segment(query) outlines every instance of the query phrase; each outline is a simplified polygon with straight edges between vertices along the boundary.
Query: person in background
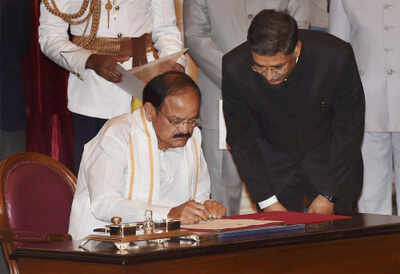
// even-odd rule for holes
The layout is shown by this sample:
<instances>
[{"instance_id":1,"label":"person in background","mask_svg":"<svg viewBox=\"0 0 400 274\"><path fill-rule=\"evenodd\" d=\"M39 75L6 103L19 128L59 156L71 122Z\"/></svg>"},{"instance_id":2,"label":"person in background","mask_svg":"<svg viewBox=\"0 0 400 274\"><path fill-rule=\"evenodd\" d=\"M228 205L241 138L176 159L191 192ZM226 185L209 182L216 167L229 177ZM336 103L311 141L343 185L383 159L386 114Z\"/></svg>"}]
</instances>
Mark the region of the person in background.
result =
<instances>
[{"instance_id":1,"label":"person in background","mask_svg":"<svg viewBox=\"0 0 400 274\"><path fill-rule=\"evenodd\" d=\"M400 2L395 0L331 0L330 13L329 32L348 42L353 46L362 81L366 96L365 132L362 147L362 151L364 163L364 182L361 196L358 203L359 211L363 213L392 214L392 186L394 180L397 196L397 209L400 205L400 110L399 106L400 94L400 40Z\"/></svg>"},{"instance_id":2,"label":"person in background","mask_svg":"<svg viewBox=\"0 0 400 274\"><path fill-rule=\"evenodd\" d=\"M50 0L42 0L40 12L39 41L42 52L57 64L70 71L68 86L68 108L71 112L74 126L75 166L78 171L84 144L96 135L107 119L129 112L131 107L131 96L114 84L121 81L121 75L116 68L116 64L121 62L126 69L145 64L155 58L155 49L160 57L174 53L182 49L181 35L177 27L173 0L133 0L129 1L113 0L55 0L55 5ZM182 58L177 63L171 66L171 70L184 71ZM70 42L68 31L72 34Z\"/></svg>"},{"instance_id":3,"label":"person in background","mask_svg":"<svg viewBox=\"0 0 400 274\"><path fill-rule=\"evenodd\" d=\"M234 160L252 198L263 211L295 211L324 214L353 214L356 210L357 199L360 193L362 185L363 164L361 154L361 145L364 129L364 94L355 59L351 45L327 33L309 30L298 30L297 23L293 17L285 13L272 10L264 10L255 16L248 31L247 41L224 55L222 69L222 83L223 109L227 127L227 142L230 146ZM305 199L310 203L305 205Z\"/></svg>"},{"instance_id":4,"label":"person in background","mask_svg":"<svg viewBox=\"0 0 400 274\"><path fill-rule=\"evenodd\" d=\"M17 1L5 0L0 2L0 13L1 61L2 71L0 74L0 160L16 153L25 151L26 109L24 94L23 81L21 71L21 62L25 53L29 46L31 27L31 9L29 1Z\"/></svg>"},{"instance_id":5,"label":"person in background","mask_svg":"<svg viewBox=\"0 0 400 274\"><path fill-rule=\"evenodd\" d=\"M23 82L21 70L21 62L25 53L29 47L31 28L31 5L30 1L1 0L0 5L0 43L1 47L0 56L1 71L0 76L0 161L9 156L17 153L25 151L26 133L26 107L24 95ZM8 265L5 260L2 248L0 248L0 273L9 273Z\"/></svg>"}]
</instances>

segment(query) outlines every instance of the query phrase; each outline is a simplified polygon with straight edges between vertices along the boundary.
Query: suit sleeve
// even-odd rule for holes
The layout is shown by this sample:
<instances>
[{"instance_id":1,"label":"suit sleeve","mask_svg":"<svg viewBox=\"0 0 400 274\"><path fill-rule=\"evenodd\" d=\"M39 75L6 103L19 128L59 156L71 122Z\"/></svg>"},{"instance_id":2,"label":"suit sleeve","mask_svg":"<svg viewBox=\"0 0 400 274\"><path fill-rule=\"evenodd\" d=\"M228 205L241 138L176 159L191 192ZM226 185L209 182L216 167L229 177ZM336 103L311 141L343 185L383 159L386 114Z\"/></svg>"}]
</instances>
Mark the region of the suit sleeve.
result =
<instances>
[{"instance_id":1,"label":"suit sleeve","mask_svg":"<svg viewBox=\"0 0 400 274\"><path fill-rule=\"evenodd\" d=\"M288 11L290 15L296 19L299 28L304 29L308 29L310 26L310 7L309 0L290 0L288 4Z\"/></svg>"},{"instance_id":2,"label":"suit sleeve","mask_svg":"<svg viewBox=\"0 0 400 274\"><path fill-rule=\"evenodd\" d=\"M185 41L191 55L199 67L207 76L212 81L219 87L221 87L222 58L223 54L211 37L211 26L210 19L208 15L208 8L205 0L184 0L184 23Z\"/></svg>"},{"instance_id":3,"label":"suit sleeve","mask_svg":"<svg viewBox=\"0 0 400 274\"><path fill-rule=\"evenodd\" d=\"M349 42L351 27L347 13L345 12L343 4L341 0L331 0L330 6L329 21L329 32L334 35L348 42Z\"/></svg>"},{"instance_id":4,"label":"suit sleeve","mask_svg":"<svg viewBox=\"0 0 400 274\"><path fill-rule=\"evenodd\" d=\"M340 185L354 183L355 177L354 178L355 166L361 158L360 151L364 130L365 108L365 101L363 89L352 47L349 44L345 56L345 61L338 69L340 75L337 80L338 86L335 92L333 103L333 109L334 115L332 121L332 134L330 144L330 160L332 179L332 184L325 184L321 192L324 194L335 195Z\"/></svg>"},{"instance_id":5,"label":"suit sleeve","mask_svg":"<svg viewBox=\"0 0 400 274\"><path fill-rule=\"evenodd\" d=\"M240 79L240 70L230 63L226 55L223 59L222 70L222 94L224 103L223 107L227 130L227 142L231 147L231 151L241 177L245 182L249 193L253 201L258 203L267 199L275 195L273 188L269 179L266 167L266 157L268 157L268 149L270 146L261 135L261 131L257 122L257 116L252 112L251 107L246 102L243 95L246 94L246 88L242 83L242 79Z\"/></svg>"}]
</instances>

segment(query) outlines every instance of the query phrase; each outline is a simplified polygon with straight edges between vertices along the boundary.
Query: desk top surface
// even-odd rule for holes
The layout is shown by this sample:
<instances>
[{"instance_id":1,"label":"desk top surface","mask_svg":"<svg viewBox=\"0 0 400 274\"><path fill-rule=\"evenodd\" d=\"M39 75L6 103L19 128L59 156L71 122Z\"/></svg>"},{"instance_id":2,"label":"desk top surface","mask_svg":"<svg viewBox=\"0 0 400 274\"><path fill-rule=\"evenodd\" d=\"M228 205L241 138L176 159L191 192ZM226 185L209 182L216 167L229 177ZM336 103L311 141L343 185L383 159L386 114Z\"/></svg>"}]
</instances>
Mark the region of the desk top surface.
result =
<instances>
[{"instance_id":1,"label":"desk top surface","mask_svg":"<svg viewBox=\"0 0 400 274\"><path fill-rule=\"evenodd\" d=\"M24 257L37 258L94 262L124 264L162 260L220 253L235 252L247 249L290 245L365 237L389 234L400 233L400 217L394 216L363 214L359 214L347 219L329 221L309 224L292 229L280 231L271 231L265 230L261 232L245 234L232 237L214 238L194 244L189 242L169 242L165 244L146 244L133 246L125 251L120 251L111 244L92 241L85 245L86 250L79 247L80 241L71 241L48 243L25 243L15 249L11 256L15 259Z\"/></svg>"}]
</instances>

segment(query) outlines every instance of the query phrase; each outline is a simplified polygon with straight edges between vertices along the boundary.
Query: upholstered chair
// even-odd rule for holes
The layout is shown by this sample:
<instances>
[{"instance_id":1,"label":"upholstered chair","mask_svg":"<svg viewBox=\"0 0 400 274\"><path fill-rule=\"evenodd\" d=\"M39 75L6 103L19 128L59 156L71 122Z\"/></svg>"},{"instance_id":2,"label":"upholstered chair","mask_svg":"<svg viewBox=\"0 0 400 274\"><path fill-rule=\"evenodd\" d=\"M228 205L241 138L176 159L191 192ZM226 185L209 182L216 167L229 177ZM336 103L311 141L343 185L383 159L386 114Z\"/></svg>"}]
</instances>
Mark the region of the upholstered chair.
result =
<instances>
[{"instance_id":1,"label":"upholstered chair","mask_svg":"<svg viewBox=\"0 0 400 274\"><path fill-rule=\"evenodd\" d=\"M76 184L76 176L62 164L44 154L26 152L11 156L3 160L0 164L0 231L3 240L2 244L4 255L9 265L10 273L18 273L16 262L10 259L9 255L18 242L10 241L10 237L15 240L22 239L45 240L48 234L66 234L68 231L70 211Z\"/></svg>"}]
</instances>

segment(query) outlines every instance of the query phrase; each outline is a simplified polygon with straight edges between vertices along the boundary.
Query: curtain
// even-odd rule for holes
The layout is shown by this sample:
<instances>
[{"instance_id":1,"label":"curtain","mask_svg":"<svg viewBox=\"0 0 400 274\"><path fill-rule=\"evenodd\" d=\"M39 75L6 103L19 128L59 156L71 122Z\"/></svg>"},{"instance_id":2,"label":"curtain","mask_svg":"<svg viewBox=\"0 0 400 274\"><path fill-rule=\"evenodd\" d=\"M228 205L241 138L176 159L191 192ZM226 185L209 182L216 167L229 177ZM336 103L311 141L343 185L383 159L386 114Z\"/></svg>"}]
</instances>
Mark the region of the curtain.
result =
<instances>
[{"instance_id":1,"label":"curtain","mask_svg":"<svg viewBox=\"0 0 400 274\"><path fill-rule=\"evenodd\" d=\"M46 154L66 165L69 169L73 170L74 165L73 154L73 130L71 114L67 109L67 86L68 72L63 69L42 54L38 42L39 10L40 0L30 0L32 7L32 36L29 49L22 62L22 71L26 101L27 118L26 145L26 150Z\"/></svg>"}]
</instances>

